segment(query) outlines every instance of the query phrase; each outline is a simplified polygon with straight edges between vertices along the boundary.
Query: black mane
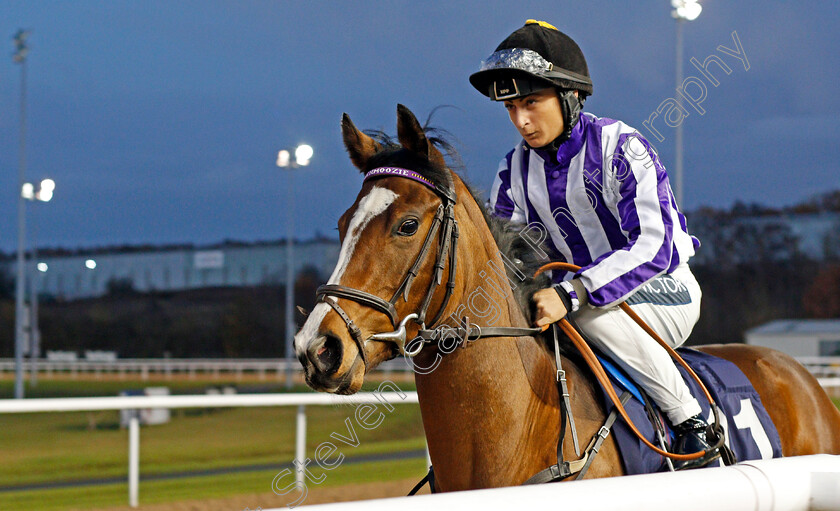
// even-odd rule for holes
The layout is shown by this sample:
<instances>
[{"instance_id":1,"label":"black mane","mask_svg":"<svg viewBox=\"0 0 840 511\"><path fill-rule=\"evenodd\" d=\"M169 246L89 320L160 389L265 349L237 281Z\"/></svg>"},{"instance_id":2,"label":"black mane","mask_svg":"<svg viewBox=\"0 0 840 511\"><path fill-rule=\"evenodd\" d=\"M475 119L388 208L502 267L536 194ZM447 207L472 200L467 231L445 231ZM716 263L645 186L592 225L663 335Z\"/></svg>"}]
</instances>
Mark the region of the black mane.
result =
<instances>
[{"instance_id":1,"label":"black mane","mask_svg":"<svg viewBox=\"0 0 840 511\"><path fill-rule=\"evenodd\" d=\"M448 167L435 164L414 152L404 148L399 142L385 132L373 130L365 130L365 133L381 145L382 149L369 159L364 170L366 172L372 169L385 166L394 166L413 170L425 177L438 187L451 190L455 187ZM438 129L424 126L424 132L429 141L451 160L461 162L454 147L442 134L446 133Z\"/></svg>"}]
</instances>

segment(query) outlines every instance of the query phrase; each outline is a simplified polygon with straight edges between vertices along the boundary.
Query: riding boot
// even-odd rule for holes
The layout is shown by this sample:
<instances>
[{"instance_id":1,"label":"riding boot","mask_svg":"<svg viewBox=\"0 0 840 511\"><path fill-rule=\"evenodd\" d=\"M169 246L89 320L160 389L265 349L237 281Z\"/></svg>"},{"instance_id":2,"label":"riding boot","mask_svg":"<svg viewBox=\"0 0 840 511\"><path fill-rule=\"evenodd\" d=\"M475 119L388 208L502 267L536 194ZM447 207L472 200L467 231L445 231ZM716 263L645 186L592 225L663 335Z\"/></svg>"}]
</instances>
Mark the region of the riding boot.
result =
<instances>
[{"instance_id":1,"label":"riding boot","mask_svg":"<svg viewBox=\"0 0 840 511\"><path fill-rule=\"evenodd\" d=\"M707 441L706 432L709 426L706 422L700 415L696 415L674 426L674 432L677 437L674 442L672 452L679 454L689 454L701 451L710 451L711 447ZM707 465L721 456L720 451L716 449L701 457L693 460L676 460L673 464L675 470L681 470L699 468Z\"/></svg>"}]
</instances>

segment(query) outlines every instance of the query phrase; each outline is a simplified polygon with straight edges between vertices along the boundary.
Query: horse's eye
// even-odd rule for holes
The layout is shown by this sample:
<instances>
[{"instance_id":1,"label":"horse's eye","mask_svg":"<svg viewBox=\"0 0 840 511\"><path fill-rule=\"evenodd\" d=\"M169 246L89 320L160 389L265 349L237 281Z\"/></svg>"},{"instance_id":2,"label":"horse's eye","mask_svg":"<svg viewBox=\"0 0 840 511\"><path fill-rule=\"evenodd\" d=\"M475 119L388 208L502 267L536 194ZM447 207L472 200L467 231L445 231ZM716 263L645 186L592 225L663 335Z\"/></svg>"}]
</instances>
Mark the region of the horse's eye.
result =
<instances>
[{"instance_id":1,"label":"horse's eye","mask_svg":"<svg viewBox=\"0 0 840 511\"><path fill-rule=\"evenodd\" d=\"M399 235L406 236L410 236L414 235L417 231L419 226L419 222L415 219L410 219L403 222L400 226L397 232Z\"/></svg>"}]
</instances>

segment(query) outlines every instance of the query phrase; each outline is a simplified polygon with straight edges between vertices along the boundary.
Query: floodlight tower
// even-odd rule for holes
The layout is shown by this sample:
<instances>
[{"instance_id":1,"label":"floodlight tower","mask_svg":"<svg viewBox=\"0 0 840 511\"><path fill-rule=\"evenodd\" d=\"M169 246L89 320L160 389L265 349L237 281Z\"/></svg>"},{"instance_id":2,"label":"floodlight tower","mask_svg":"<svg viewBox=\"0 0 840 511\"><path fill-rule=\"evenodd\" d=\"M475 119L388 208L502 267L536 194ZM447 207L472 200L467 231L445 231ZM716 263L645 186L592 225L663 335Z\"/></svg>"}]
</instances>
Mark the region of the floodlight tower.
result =
<instances>
[{"instance_id":1,"label":"floodlight tower","mask_svg":"<svg viewBox=\"0 0 840 511\"><path fill-rule=\"evenodd\" d=\"M293 151L285 150L280 150L277 156L276 165L280 168L288 170L287 197L286 205L287 211L286 266L285 310L286 322L285 348L286 370L286 389L292 388L292 361L294 360L293 341L296 329L294 319L293 305L294 297L294 262L293 247L294 225L294 203L293 170L308 165L314 153L313 148L306 144L300 144Z\"/></svg>"},{"instance_id":2,"label":"floodlight tower","mask_svg":"<svg viewBox=\"0 0 840 511\"><path fill-rule=\"evenodd\" d=\"M678 91L682 87L683 75L682 61L683 55L683 22L688 21L693 21L701 14L702 7L697 0L671 0L672 16L676 21L676 87ZM676 200L679 207L683 207L684 188L683 171L683 132L682 121L676 126L675 147L675 170ZM682 96L678 93L676 98L679 106L682 107Z\"/></svg>"},{"instance_id":3,"label":"floodlight tower","mask_svg":"<svg viewBox=\"0 0 840 511\"><path fill-rule=\"evenodd\" d=\"M40 277L39 273L45 273L48 268L46 263L38 263L37 247L33 233L32 240L32 261L36 271L30 276L30 291L29 339L30 371L30 386L37 386L37 361L40 354L40 342L41 338L39 325L38 306L38 300ZM55 182L47 177L40 182L37 189L32 183L24 183L20 193L23 199L35 202L49 202L53 197L55 189Z\"/></svg>"},{"instance_id":4,"label":"floodlight tower","mask_svg":"<svg viewBox=\"0 0 840 511\"><path fill-rule=\"evenodd\" d=\"M24 399L23 372L23 358L26 314L25 307L25 262L24 258L25 244L25 206L24 199L21 194L25 183L26 151L26 58L28 54L28 48L26 41L30 32L20 28L13 37L15 52L13 56L13 61L21 65L20 123L19 170L18 199L18 235L16 289L15 324L15 376L14 395L16 399Z\"/></svg>"}]
</instances>

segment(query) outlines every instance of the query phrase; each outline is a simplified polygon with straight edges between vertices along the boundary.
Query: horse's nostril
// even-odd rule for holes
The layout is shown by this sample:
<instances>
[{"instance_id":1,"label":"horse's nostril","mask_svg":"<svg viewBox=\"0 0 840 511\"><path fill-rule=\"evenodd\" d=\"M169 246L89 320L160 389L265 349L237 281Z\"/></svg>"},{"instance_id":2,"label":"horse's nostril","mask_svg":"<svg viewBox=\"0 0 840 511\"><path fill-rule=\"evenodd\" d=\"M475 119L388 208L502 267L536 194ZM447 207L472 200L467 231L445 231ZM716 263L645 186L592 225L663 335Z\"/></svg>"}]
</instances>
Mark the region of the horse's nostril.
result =
<instances>
[{"instance_id":1,"label":"horse's nostril","mask_svg":"<svg viewBox=\"0 0 840 511\"><path fill-rule=\"evenodd\" d=\"M318 362L325 368L329 366L334 362L333 349L329 348L326 346L322 346L317 352Z\"/></svg>"},{"instance_id":2,"label":"horse's nostril","mask_svg":"<svg viewBox=\"0 0 840 511\"><path fill-rule=\"evenodd\" d=\"M338 370L341 362L342 354L342 349L340 340L332 335L326 334L311 344L309 350L309 357L315 367L322 373L331 374Z\"/></svg>"}]
</instances>

